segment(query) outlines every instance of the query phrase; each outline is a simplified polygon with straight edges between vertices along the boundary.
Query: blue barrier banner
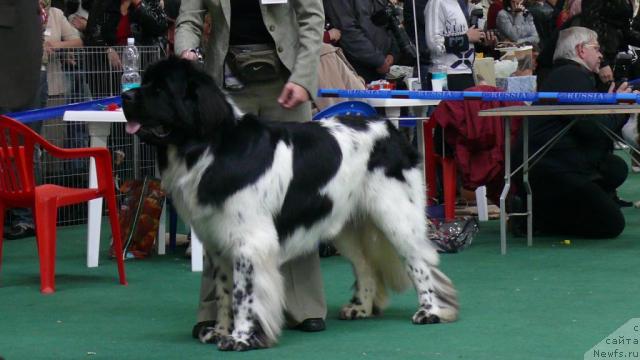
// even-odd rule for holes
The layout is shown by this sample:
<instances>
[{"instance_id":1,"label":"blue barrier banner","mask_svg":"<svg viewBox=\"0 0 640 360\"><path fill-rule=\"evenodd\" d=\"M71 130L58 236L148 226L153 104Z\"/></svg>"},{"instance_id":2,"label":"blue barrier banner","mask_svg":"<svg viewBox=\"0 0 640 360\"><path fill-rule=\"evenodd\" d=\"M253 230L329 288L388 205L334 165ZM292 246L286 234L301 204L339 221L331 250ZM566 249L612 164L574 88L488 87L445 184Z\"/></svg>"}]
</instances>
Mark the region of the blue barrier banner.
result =
<instances>
[{"instance_id":1,"label":"blue barrier banner","mask_svg":"<svg viewBox=\"0 0 640 360\"><path fill-rule=\"evenodd\" d=\"M121 106L121 98L119 96L90 101L70 104L33 110L4 114L7 116L17 120L23 123L30 123L63 116L64 112L70 110L80 111L83 110L97 110L102 109L109 105L114 104Z\"/></svg>"},{"instance_id":2,"label":"blue barrier banner","mask_svg":"<svg viewBox=\"0 0 640 360\"><path fill-rule=\"evenodd\" d=\"M628 103L639 103L640 97L634 93L571 93L549 92L490 92L468 91L441 91L443 92L429 91L389 90L354 90L332 89L318 89L318 96L323 97L356 98L395 99L440 100L470 100L474 99L486 101L520 101L554 103L567 104L605 104Z\"/></svg>"}]
</instances>

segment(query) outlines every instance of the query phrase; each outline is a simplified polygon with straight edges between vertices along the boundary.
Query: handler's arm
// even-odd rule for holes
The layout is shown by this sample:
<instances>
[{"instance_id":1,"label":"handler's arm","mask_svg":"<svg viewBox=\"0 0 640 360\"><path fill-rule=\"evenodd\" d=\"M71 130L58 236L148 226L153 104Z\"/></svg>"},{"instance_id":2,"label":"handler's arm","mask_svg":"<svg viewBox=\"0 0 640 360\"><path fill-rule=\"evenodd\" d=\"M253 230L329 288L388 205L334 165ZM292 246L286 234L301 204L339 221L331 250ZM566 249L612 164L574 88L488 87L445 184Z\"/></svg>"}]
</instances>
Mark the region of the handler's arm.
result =
<instances>
[{"instance_id":1,"label":"handler's arm","mask_svg":"<svg viewBox=\"0 0 640 360\"><path fill-rule=\"evenodd\" d=\"M312 99L316 97L318 84L317 73L324 29L324 14L322 0L290 0L296 14L299 28L298 31L299 40L295 63L288 81L304 88Z\"/></svg>"},{"instance_id":2,"label":"handler's arm","mask_svg":"<svg viewBox=\"0 0 640 360\"><path fill-rule=\"evenodd\" d=\"M203 29L204 17L206 13L206 9L203 3L203 0L182 0L179 15L176 20L175 43L175 54L179 56L183 51L199 47L200 46Z\"/></svg>"}]
</instances>

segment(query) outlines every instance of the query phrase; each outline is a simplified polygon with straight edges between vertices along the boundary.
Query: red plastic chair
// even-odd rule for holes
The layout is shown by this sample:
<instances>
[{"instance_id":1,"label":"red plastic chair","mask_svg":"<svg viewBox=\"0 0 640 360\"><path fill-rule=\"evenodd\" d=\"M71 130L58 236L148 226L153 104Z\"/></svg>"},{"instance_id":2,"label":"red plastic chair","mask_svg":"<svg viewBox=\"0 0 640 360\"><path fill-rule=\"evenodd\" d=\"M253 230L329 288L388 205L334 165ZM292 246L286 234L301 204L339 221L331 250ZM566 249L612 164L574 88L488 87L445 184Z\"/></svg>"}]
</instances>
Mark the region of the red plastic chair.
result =
<instances>
[{"instance_id":1,"label":"red plastic chair","mask_svg":"<svg viewBox=\"0 0 640 360\"><path fill-rule=\"evenodd\" d=\"M456 189L456 166L453 158L445 157L436 154L434 150L433 132L437 122L431 119L423 123L423 130L425 165L426 169L425 173L427 188L427 193L428 205L432 205L435 197L434 193L437 188L436 181L436 163L442 167L443 181L444 214L445 220L450 221L455 219Z\"/></svg>"},{"instance_id":2,"label":"red plastic chair","mask_svg":"<svg viewBox=\"0 0 640 360\"><path fill-rule=\"evenodd\" d=\"M39 257L42 293L53 293L55 289L56 220L58 207L84 202L101 197L107 202L114 245L116 250L118 272L120 284L126 285L122 248L121 234L118 219L110 152L105 148L90 148L62 149L51 144L27 126L11 118L0 115L0 229L3 227L5 210L15 207L31 208L34 214ZM98 182L98 188L72 188L48 184L36 186L34 176L33 147L37 144L55 158L68 159L94 157L96 166ZM2 245L3 235L0 230L0 265L2 260Z\"/></svg>"}]
</instances>

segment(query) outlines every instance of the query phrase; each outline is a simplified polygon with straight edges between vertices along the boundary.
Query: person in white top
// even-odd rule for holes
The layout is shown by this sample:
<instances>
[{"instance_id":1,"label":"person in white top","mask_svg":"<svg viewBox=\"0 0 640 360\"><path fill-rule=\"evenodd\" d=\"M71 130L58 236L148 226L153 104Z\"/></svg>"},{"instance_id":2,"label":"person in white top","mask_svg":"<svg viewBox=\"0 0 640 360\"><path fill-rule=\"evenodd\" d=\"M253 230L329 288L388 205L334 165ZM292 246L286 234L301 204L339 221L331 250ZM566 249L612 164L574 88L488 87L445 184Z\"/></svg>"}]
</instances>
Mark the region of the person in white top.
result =
<instances>
[{"instance_id":1,"label":"person in white top","mask_svg":"<svg viewBox=\"0 0 640 360\"><path fill-rule=\"evenodd\" d=\"M469 15L466 0L461 0L460 4L457 0L430 0L427 4L424 12L426 41L431 55L432 65L429 72L439 72L446 69L448 90L461 90L474 85L472 70L475 57L474 44L483 41L486 33L474 26L469 27L468 22Z\"/></svg>"}]
</instances>

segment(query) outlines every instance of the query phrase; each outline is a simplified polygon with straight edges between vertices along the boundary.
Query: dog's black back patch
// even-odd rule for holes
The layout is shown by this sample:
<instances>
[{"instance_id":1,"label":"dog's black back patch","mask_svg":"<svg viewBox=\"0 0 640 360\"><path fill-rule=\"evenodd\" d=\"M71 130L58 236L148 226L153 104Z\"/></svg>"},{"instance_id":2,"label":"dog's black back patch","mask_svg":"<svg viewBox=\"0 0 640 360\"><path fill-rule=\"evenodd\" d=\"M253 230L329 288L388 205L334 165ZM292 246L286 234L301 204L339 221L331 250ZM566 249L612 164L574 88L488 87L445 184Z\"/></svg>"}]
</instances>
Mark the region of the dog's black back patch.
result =
<instances>
[{"instance_id":1,"label":"dog's black back patch","mask_svg":"<svg viewBox=\"0 0 640 360\"><path fill-rule=\"evenodd\" d=\"M389 133L389 137L383 138L377 140L368 163L368 170L371 171L377 168L383 168L386 176L395 178L401 181L405 181L403 170L407 170L416 167L419 162L419 155L416 150L412 147L399 131L388 121L386 123Z\"/></svg>"},{"instance_id":2,"label":"dog's black back patch","mask_svg":"<svg viewBox=\"0 0 640 360\"><path fill-rule=\"evenodd\" d=\"M319 193L320 189L328 183L336 174L342 160L342 153L336 140L321 124L279 123L263 123L252 115L246 115L233 130L225 132L224 138L210 147L214 157L213 162L204 172L198 188L198 201L204 204L218 206L236 192L256 182L273 164L276 145L281 141L293 146L293 178L289 184L284 183L279 185L288 187L281 210L275 217L274 221L280 240L284 239L299 227L309 227L332 211L333 203L331 199ZM194 161L185 153L189 165L193 167Z\"/></svg>"},{"instance_id":3,"label":"dog's black back patch","mask_svg":"<svg viewBox=\"0 0 640 360\"><path fill-rule=\"evenodd\" d=\"M326 129L318 124L287 124L290 134L293 147L293 178L285 197L281 211L275 218L276 229L281 242L294 232L297 227L309 227L330 213L334 202L328 197L318 192L324 186L336 175L342 160L342 153L336 140Z\"/></svg>"},{"instance_id":4,"label":"dog's black back patch","mask_svg":"<svg viewBox=\"0 0 640 360\"><path fill-rule=\"evenodd\" d=\"M374 119L362 116L346 115L348 116L338 116L337 118L339 122L355 130L360 131L365 131L369 129L369 123Z\"/></svg>"}]
</instances>

